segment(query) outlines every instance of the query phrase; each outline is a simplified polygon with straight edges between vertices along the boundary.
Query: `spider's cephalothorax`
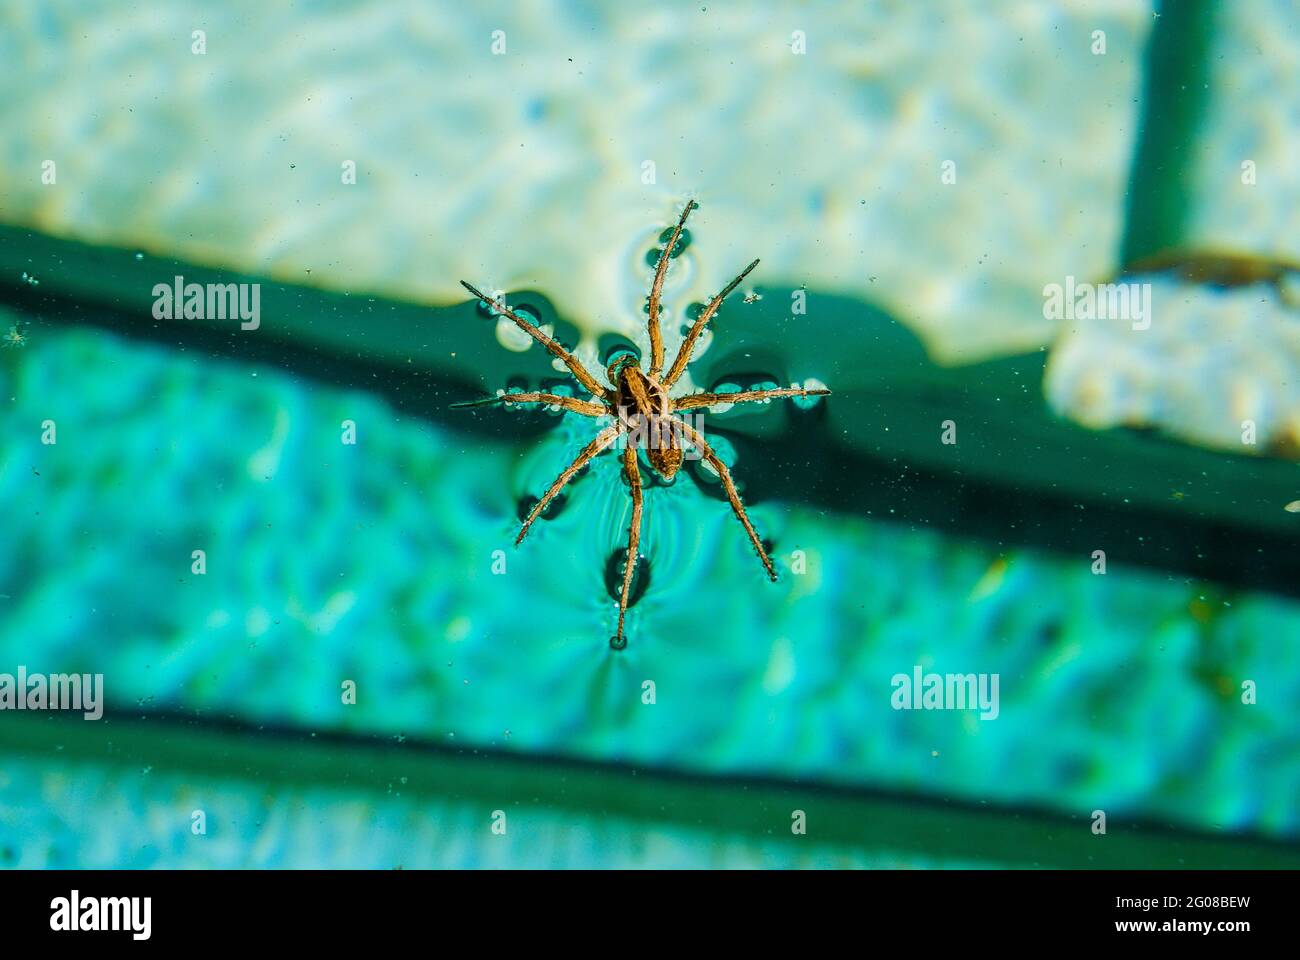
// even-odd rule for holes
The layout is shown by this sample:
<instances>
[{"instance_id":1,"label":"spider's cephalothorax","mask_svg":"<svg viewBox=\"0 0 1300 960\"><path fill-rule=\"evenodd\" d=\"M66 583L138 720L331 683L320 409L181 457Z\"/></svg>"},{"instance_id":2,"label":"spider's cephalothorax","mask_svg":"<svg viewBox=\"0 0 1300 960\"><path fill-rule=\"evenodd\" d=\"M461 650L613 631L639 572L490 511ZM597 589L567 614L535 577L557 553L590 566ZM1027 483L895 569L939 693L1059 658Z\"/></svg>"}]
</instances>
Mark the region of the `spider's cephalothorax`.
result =
<instances>
[{"instance_id":1,"label":"spider's cephalothorax","mask_svg":"<svg viewBox=\"0 0 1300 960\"><path fill-rule=\"evenodd\" d=\"M515 323L565 364L593 400L540 393L511 393L455 406L475 406L492 403L545 404L597 419L612 419L559 476L527 516L515 544L521 543L535 519L575 474L622 435L629 439L621 451L632 503L627 561L624 567L617 630L609 643L617 650L626 646L624 623L633 575L638 559L643 496L637 449L643 447L654 471L670 481L681 467L684 443L694 448L719 476L728 500L770 578L776 580L776 571L742 504L729 470L700 433L675 414L683 410L707 408L716 404L763 401L775 398L827 395L829 390L796 387L720 394L700 393L671 397L669 392L685 370L699 336L724 300L759 263L755 260L708 303L695 320L667 371L659 322L660 300L668 264L679 242L686 219L698 204L689 200L659 258L649 297L650 367L642 369L640 358L630 352L619 353L606 367L607 386L602 384L567 350L499 299L488 297L470 284L460 281L475 296Z\"/></svg>"},{"instance_id":2,"label":"spider's cephalothorax","mask_svg":"<svg viewBox=\"0 0 1300 960\"><path fill-rule=\"evenodd\" d=\"M607 376L615 394L614 405L624 432L635 446L646 451L647 458L656 472L666 480L672 480L682 463L682 432L672 414L672 408L667 389L657 377L642 372L636 355L626 354L614 360L607 369Z\"/></svg>"}]
</instances>

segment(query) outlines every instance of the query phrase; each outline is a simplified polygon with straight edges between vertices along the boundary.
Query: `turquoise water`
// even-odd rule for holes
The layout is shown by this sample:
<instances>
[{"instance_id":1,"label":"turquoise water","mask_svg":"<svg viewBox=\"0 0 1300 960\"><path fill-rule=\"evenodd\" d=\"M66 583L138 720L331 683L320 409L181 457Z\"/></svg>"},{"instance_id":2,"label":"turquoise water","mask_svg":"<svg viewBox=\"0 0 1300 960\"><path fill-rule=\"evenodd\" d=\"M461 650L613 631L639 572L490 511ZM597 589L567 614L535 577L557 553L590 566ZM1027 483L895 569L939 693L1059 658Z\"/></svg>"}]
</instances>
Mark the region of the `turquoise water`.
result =
<instances>
[{"instance_id":1,"label":"turquoise water","mask_svg":"<svg viewBox=\"0 0 1300 960\"><path fill-rule=\"evenodd\" d=\"M47 330L7 367L5 431L30 437L7 457L2 478L14 544L2 573L6 658L106 676L110 712L180 715L317 731L333 731L722 774L759 774L1073 811L1099 808L1205 828L1294 833L1296 768L1289 762L1300 616L1295 603L1122 567L1094 577L1086 563L1029 549L1006 549L791 503L754 503L752 519L774 542L783 581L769 584L727 507L692 480L648 491L644 548L652 584L629 614L630 647L618 654L607 647L616 610L604 580L607 556L623 541L629 508L615 457L603 457L569 489L566 503L514 550L518 502L547 483L589 435L587 420L553 416L544 438L511 446L476 440L397 414L379 399L302 382L268 367L188 358L100 333ZM892 710L890 677L916 664L1002 674L1001 716ZM1237 702L1235 678L1258 676L1266 695L1248 711ZM44 448L28 425L50 416L62 425L58 445ZM17 835L42 806L26 799L7 823ZM192 576L190 554L200 544L207 552L207 574ZM339 423L356 421L358 445L340 444ZM84 387L86 369L113 371L93 392ZM807 574L789 572L792 550L806 551ZM341 703L341 680L357 682L357 704ZM63 774L64 792L80 798L80 780ZM655 704L641 702L646 679L656 684ZM505 552L505 573L493 574L495 550Z\"/></svg>"}]
</instances>

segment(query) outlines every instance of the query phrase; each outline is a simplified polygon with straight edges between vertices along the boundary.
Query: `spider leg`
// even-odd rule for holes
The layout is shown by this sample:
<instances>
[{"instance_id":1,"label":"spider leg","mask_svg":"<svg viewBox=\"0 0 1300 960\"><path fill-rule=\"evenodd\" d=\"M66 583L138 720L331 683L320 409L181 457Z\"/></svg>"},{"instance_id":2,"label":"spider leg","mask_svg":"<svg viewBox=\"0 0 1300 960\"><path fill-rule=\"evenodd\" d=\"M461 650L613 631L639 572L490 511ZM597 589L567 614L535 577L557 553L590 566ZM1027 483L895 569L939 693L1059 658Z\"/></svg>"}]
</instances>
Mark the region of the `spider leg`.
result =
<instances>
[{"instance_id":1,"label":"spider leg","mask_svg":"<svg viewBox=\"0 0 1300 960\"><path fill-rule=\"evenodd\" d=\"M700 393L680 397L672 402L672 410L679 410L712 406L716 404L760 401L782 397L796 397L829 395L831 391L827 389L780 388L768 390L727 393Z\"/></svg>"},{"instance_id":2,"label":"spider leg","mask_svg":"<svg viewBox=\"0 0 1300 960\"><path fill-rule=\"evenodd\" d=\"M643 504L642 487L636 448L630 444L624 448L624 465L629 480L632 499L632 513L629 531L629 542L620 601L617 634L611 644L617 649L625 648L627 642L624 632L624 621L634 572L637 565Z\"/></svg>"},{"instance_id":3,"label":"spider leg","mask_svg":"<svg viewBox=\"0 0 1300 960\"><path fill-rule=\"evenodd\" d=\"M616 422L605 428L581 451L577 457L557 478L541 499L534 507L525 521L515 541L516 547L522 542L534 520L575 474L593 458L615 440L620 431L620 423Z\"/></svg>"},{"instance_id":4,"label":"spider leg","mask_svg":"<svg viewBox=\"0 0 1300 960\"><path fill-rule=\"evenodd\" d=\"M689 361L695 344L707 323L716 313L724 299L729 295L758 264L759 260L755 259L712 300L696 320L683 342L671 367L662 380L662 384L666 388L671 386L681 375Z\"/></svg>"},{"instance_id":5,"label":"spider leg","mask_svg":"<svg viewBox=\"0 0 1300 960\"><path fill-rule=\"evenodd\" d=\"M522 404L533 403L559 406L566 410L587 416L596 417L608 415L609 411L603 404L569 397L543 393L507 393L502 395L477 400L451 404L451 409L459 409L491 405L499 403L508 404Z\"/></svg>"},{"instance_id":6,"label":"spider leg","mask_svg":"<svg viewBox=\"0 0 1300 960\"><path fill-rule=\"evenodd\" d=\"M745 529L767 573L772 581L776 581L777 575L771 560L747 515L743 504L737 492L729 470L700 434L679 418L672 418L674 422L680 426L687 440L698 449L706 461L718 472L734 513Z\"/></svg>"},{"instance_id":7,"label":"spider leg","mask_svg":"<svg viewBox=\"0 0 1300 960\"><path fill-rule=\"evenodd\" d=\"M683 211L670 239L660 255L649 298L649 310L648 329L651 351L651 366L649 372L651 376L658 376L662 368L664 360L664 351L659 319L661 293L672 252L676 246L688 216L697 205L694 200L690 200Z\"/></svg>"},{"instance_id":8,"label":"spider leg","mask_svg":"<svg viewBox=\"0 0 1300 960\"><path fill-rule=\"evenodd\" d=\"M566 349L535 326L524 319L502 301L487 296L465 281L460 281L462 285L477 298L487 303L510 319L568 367L575 377L590 394L602 399L607 398L609 391L600 385L586 368Z\"/></svg>"}]
</instances>

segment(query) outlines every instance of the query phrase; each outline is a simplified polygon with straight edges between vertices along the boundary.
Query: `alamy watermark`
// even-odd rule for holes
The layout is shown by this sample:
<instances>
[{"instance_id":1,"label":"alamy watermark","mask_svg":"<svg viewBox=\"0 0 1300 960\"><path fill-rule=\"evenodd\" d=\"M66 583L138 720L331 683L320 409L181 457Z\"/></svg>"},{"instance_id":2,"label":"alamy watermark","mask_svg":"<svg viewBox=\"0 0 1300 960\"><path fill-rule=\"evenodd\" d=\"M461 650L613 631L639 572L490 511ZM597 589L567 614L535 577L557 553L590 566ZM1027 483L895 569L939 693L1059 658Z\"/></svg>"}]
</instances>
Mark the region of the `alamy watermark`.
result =
<instances>
[{"instance_id":1,"label":"alamy watermark","mask_svg":"<svg viewBox=\"0 0 1300 960\"><path fill-rule=\"evenodd\" d=\"M154 300L152 314L155 319L185 319L216 320L239 319L241 330L256 330L260 325L260 283L186 283L182 275L176 275L172 284L158 283L152 289Z\"/></svg>"},{"instance_id":2,"label":"alamy watermark","mask_svg":"<svg viewBox=\"0 0 1300 960\"><path fill-rule=\"evenodd\" d=\"M890 678L894 691L890 699L894 710L980 710L980 719L995 720L1000 713L999 696L1000 675L983 673L950 674L926 673L921 665L915 665L911 674L899 673Z\"/></svg>"},{"instance_id":3,"label":"alamy watermark","mask_svg":"<svg viewBox=\"0 0 1300 960\"><path fill-rule=\"evenodd\" d=\"M681 450L684 459L693 460L702 459L703 453L691 439L683 424L701 438L705 436L704 417L702 413L651 414L647 416L632 409L619 406L618 417L625 427L617 439L615 448L620 450L629 446L636 449L653 450Z\"/></svg>"},{"instance_id":4,"label":"alamy watermark","mask_svg":"<svg viewBox=\"0 0 1300 960\"><path fill-rule=\"evenodd\" d=\"M50 930L58 932L129 932L136 941L148 940L151 936L151 897L83 897L77 889L73 889L68 897L57 897L51 900Z\"/></svg>"},{"instance_id":5,"label":"alamy watermark","mask_svg":"<svg viewBox=\"0 0 1300 960\"><path fill-rule=\"evenodd\" d=\"M1143 282L1102 283L1076 282L1072 275L1067 275L1064 284L1052 283L1043 287L1044 304L1043 317L1049 320L1099 320L1114 319L1131 321L1133 330L1147 330L1151 324L1151 284Z\"/></svg>"},{"instance_id":6,"label":"alamy watermark","mask_svg":"<svg viewBox=\"0 0 1300 960\"><path fill-rule=\"evenodd\" d=\"M0 710L59 710L82 711L86 720L99 720L103 713L103 674L54 674L28 673L25 666L19 664L16 674L0 673Z\"/></svg>"}]
</instances>

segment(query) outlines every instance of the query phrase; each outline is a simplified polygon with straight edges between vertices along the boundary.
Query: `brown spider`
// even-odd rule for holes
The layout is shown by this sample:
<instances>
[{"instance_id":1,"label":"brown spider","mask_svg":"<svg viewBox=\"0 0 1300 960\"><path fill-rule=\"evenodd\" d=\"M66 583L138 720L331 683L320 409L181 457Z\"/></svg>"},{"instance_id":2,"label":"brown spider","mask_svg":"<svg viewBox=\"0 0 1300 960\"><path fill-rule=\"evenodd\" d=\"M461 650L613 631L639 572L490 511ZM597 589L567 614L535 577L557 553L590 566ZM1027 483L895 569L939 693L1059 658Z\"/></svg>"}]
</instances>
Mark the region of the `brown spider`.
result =
<instances>
[{"instance_id":1,"label":"brown spider","mask_svg":"<svg viewBox=\"0 0 1300 960\"><path fill-rule=\"evenodd\" d=\"M698 393L673 398L668 392L685 370L698 337L725 299L758 264L757 258L709 302L694 322L668 371L661 375L665 357L659 322L660 299L668 264L690 212L698 206L693 199L687 203L670 238L660 255L650 293L648 327L651 356L650 369L642 371L638 357L630 353L619 355L609 363L605 374L612 388L601 385L571 353L500 300L489 297L464 281L460 282L473 295L515 323L565 364L594 400L539 393L516 393L452 406L465 407L496 403L553 405L591 418L613 418L561 473L528 515L514 544L521 543L535 519L578 471L621 436L634 438L623 447L624 468L632 496L632 512L616 634L609 642L614 649L625 648L624 622L633 575L638 558L643 496L637 451L643 445L652 468L666 480L672 479L682 464L684 439L718 474L735 515L742 524L770 579L776 580L775 568L747 515L728 469L699 432L673 413L725 403L765 401L772 398L828 395L829 389L777 389L724 393Z\"/></svg>"}]
</instances>

